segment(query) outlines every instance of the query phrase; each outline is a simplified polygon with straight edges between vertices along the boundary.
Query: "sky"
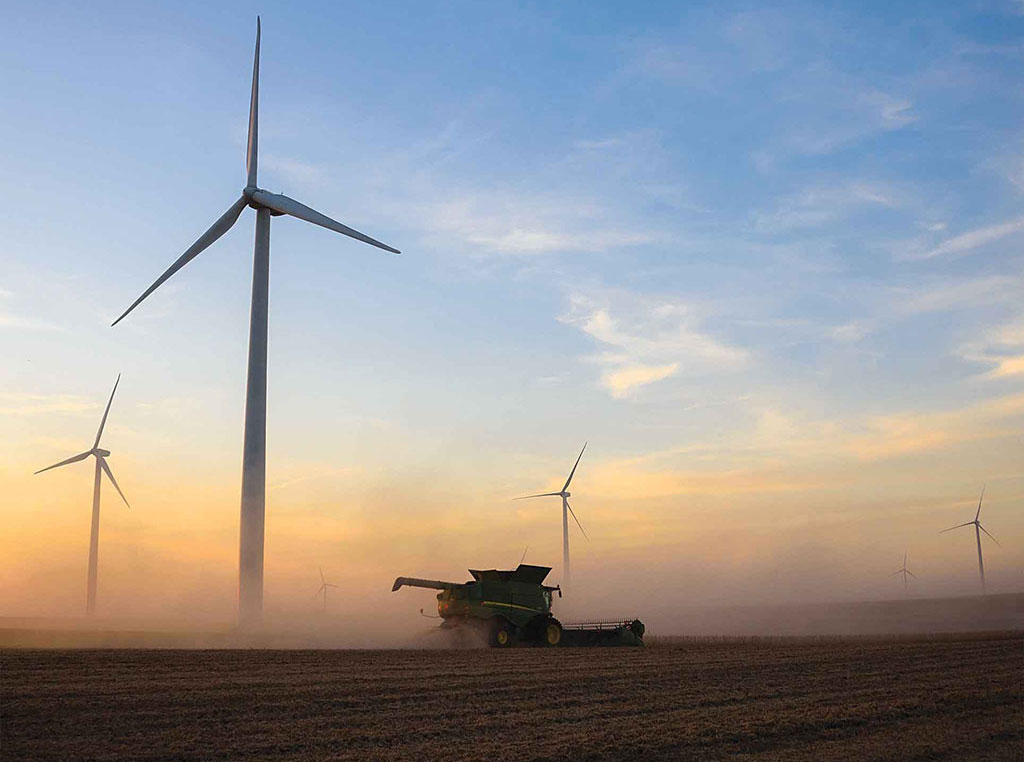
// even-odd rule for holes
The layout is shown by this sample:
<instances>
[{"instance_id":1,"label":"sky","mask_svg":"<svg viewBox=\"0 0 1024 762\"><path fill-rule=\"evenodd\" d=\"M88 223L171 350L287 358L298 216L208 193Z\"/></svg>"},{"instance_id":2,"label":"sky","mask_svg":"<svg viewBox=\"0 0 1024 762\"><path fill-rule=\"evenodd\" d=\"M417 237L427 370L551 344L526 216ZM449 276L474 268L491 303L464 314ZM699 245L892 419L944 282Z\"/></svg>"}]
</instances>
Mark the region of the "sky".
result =
<instances>
[{"instance_id":1,"label":"sky","mask_svg":"<svg viewBox=\"0 0 1024 762\"><path fill-rule=\"evenodd\" d=\"M572 486L573 505L590 539L572 529L576 614L590 616L677 606L877 599L904 595L894 571L908 552L914 596L965 595L979 590L972 531L938 532L971 519L984 485L985 566L990 592L1024 587L1024 306L1024 4L994 1L957 3L519 3L262 3L260 186L289 195L403 251L398 258L287 217L272 221L266 608L284 614L314 609L319 567L339 588L334 606L355 616L407 623L430 595L388 592L395 575L462 580L467 568L512 567L522 555L562 578L559 500L514 501L514 496L559 488L584 440L589 443ZM115 376L123 373L103 442L131 510L105 485L100 527L100 615L233 620L237 581L238 502L253 227L253 212L113 329L109 324L236 199L245 181L244 152L256 9L249 3L98 3L5 4L0 38L0 227L0 616L79 616L83 607L92 485L86 463L32 476L33 471L89 447Z\"/></svg>"}]
</instances>

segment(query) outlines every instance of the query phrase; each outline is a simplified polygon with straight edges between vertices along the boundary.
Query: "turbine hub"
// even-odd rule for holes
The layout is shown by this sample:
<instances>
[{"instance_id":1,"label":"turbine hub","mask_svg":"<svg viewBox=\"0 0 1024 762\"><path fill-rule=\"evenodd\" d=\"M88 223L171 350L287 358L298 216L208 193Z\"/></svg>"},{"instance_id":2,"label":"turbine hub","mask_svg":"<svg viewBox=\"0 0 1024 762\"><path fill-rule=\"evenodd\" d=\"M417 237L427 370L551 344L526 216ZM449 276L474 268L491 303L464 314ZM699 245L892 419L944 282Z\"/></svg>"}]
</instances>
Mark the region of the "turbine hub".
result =
<instances>
[{"instance_id":1,"label":"turbine hub","mask_svg":"<svg viewBox=\"0 0 1024 762\"><path fill-rule=\"evenodd\" d=\"M567 498L571 496L571 493L567 491L565 491L561 493L562 497Z\"/></svg>"},{"instance_id":2,"label":"turbine hub","mask_svg":"<svg viewBox=\"0 0 1024 762\"><path fill-rule=\"evenodd\" d=\"M99 448L95 448L93 452L97 455L102 457L106 457L111 455L111 451Z\"/></svg>"}]
</instances>

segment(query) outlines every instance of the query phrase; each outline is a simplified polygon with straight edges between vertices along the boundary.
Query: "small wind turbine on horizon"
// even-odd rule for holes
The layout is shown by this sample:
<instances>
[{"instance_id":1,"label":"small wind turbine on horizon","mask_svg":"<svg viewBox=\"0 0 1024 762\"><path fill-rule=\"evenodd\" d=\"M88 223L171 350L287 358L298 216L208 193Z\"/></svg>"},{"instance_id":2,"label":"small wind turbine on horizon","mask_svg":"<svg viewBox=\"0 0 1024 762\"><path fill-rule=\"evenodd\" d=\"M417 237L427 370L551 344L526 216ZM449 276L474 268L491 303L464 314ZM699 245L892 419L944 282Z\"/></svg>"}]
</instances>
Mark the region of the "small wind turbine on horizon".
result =
<instances>
[{"instance_id":1,"label":"small wind turbine on horizon","mask_svg":"<svg viewBox=\"0 0 1024 762\"><path fill-rule=\"evenodd\" d=\"M266 476L267 351L270 249L270 220L272 216L287 215L328 229L395 254L399 251L330 218L288 197L259 188L257 184L259 69L261 25L258 17L252 79L246 160L247 181L238 200L114 321L115 326L162 284L226 233L234 224L247 206L256 210L256 216L243 446L239 554L239 623L248 626L258 625L262 618L263 596Z\"/></svg>"},{"instance_id":2,"label":"small wind turbine on horizon","mask_svg":"<svg viewBox=\"0 0 1024 762\"><path fill-rule=\"evenodd\" d=\"M106 460L111 454L109 450L100 448L100 442L111 406L120 378L119 373L105 409L91 449L35 472L37 474L66 465L84 460L90 456L95 457L94 483L87 581L86 615L91 618L95 612L97 584L101 472L106 475L126 505L130 508L127 500L116 481Z\"/></svg>"},{"instance_id":3,"label":"small wind turbine on horizon","mask_svg":"<svg viewBox=\"0 0 1024 762\"><path fill-rule=\"evenodd\" d=\"M975 519L971 521L943 530L939 533L944 533L959 528L970 526L974 526L976 535L978 562L980 579L983 593L985 592L985 578L980 533L983 532L994 542L999 545L998 541L983 527L979 520L985 488L983 487L979 501Z\"/></svg>"},{"instance_id":4,"label":"small wind turbine on horizon","mask_svg":"<svg viewBox=\"0 0 1024 762\"><path fill-rule=\"evenodd\" d=\"M916 579L916 576L906 567L907 557L907 553L905 553L903 565L900 569L892 573L890 576L895 576L901 574L903 575L905 591L906 596L908 593L908 586L907 579L908 575Z\"/></svg>"},{"instance_id":5,"label":"small wind turbine on horizon","mask_svg":"<svg viewBox=\"0 0 1024 762\"><path fill-rule=\"evenodd\" d=\"M590 540L567 500L571 495L568 489L586 446L586 441L566 481L561 490L557 492L543 493L515 498L517 500L528 499L540 497L559 496L562 501L563 549L563 587L568 588L571 583L571 576L569 551L568 514L572 515L585 539Z\"/></svg>"},{"instance_id":6,"label":"small wind turbine on horizon","mask_svg":"<svg viewBox=\"0 0 1024 762\"><path fill-rule=\"evenodd\" d=\"M336 588L339 586L327 582L322 572L322 568L318 566L321 580L321 586L314 595L323 595L323 611L326 612L327 604L327 592L328 588Z\"/></svg>"}]
</instances>

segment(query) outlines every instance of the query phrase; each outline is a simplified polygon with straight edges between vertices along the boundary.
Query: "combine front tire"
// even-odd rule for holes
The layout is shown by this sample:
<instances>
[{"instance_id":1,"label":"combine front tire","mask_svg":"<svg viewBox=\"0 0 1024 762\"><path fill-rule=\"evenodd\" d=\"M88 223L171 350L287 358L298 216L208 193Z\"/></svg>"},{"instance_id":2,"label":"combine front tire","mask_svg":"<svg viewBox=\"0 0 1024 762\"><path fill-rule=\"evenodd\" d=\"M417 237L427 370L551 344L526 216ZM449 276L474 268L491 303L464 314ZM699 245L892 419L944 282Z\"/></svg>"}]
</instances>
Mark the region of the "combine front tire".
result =
<instances>
[{"instance_id":1,"label":"combine front tire","mask_svg":"<svg viewBox=\"0 0 1024 762\"><path fill-rule=\"evenodd\" d=\"M554 647L559 645L562 635L562 628L557 619L551 618L546 621L541 631L541 645L548 647Z\"/></svg>"},{"instance_id":2,"label":"combine front tire","mask_svg":"<svg viewBox=\"0 0 1024 762\"><path fill-rule=\"evenodd\" d=\"M490 641L490 646L498 648L507 648L512 646L515 633L515 629L512 624L502 617L495 617L492 625Z\"/></svg>"},{"instance_id":3,"label":"combine front tire","mask_svg":"<svg viewBox=\"0 0 1024 762\"><path fill-rule=\"evenodd\" d=\"M548 615L538 615L529 622L526 628L526 637L531 644L543 647L553 647L560 645L562 634L562 629L558 620Z\"/></svg>"}]
</instances>

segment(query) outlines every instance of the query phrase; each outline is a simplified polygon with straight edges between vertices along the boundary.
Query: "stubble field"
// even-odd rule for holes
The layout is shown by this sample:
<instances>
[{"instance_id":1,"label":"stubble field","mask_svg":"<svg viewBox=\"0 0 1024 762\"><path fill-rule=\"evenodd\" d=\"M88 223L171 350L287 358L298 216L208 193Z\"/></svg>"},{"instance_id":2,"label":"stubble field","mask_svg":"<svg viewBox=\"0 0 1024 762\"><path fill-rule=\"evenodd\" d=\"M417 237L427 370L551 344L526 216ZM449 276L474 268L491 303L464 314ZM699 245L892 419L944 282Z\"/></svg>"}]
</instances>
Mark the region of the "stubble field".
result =
<instances>
[{"instance_id":1,"label":"stubble field","mask_svg":"<svg viewBox=\"0 0 1024 762\"><path fill-rule=\"evenodd\" d=\"M1020 760L1024 754L1024 635L1013 635L891 641L677 642L641 649L557 649L414 651L329 651L5 650L0 653L0 758L15 760L206 760L210 759L339 760L649 760L779 759Z\"/></svg>"}]
</instances>

